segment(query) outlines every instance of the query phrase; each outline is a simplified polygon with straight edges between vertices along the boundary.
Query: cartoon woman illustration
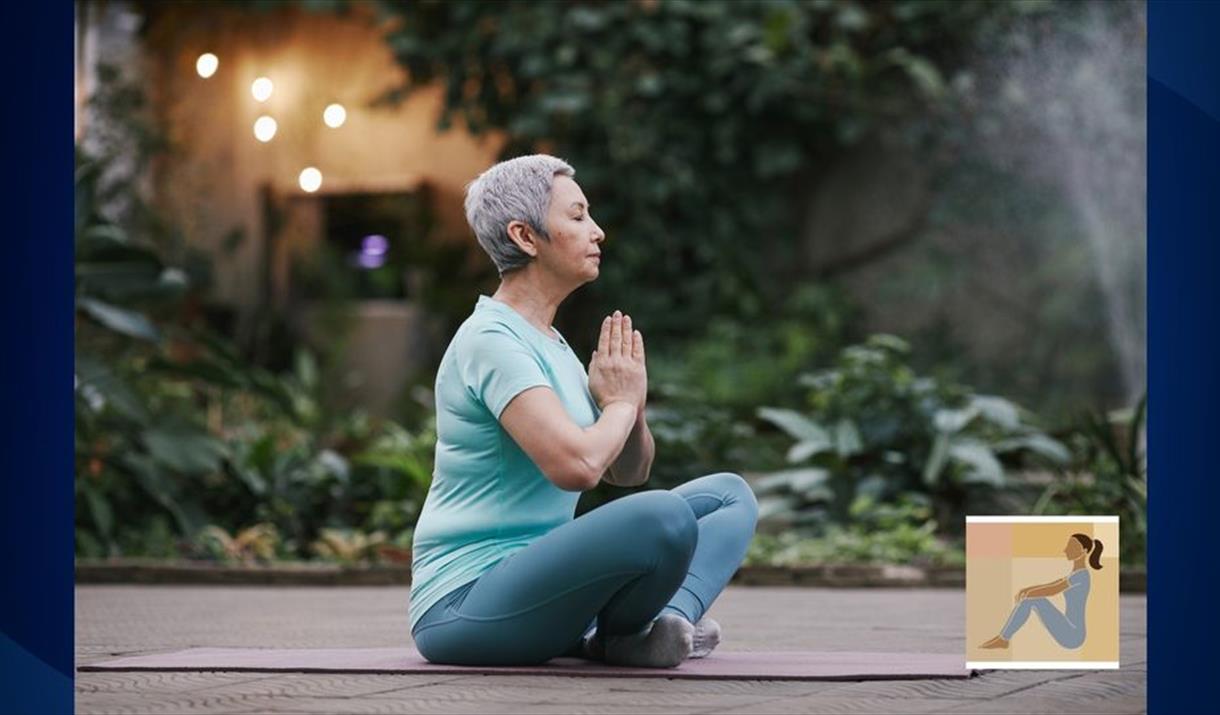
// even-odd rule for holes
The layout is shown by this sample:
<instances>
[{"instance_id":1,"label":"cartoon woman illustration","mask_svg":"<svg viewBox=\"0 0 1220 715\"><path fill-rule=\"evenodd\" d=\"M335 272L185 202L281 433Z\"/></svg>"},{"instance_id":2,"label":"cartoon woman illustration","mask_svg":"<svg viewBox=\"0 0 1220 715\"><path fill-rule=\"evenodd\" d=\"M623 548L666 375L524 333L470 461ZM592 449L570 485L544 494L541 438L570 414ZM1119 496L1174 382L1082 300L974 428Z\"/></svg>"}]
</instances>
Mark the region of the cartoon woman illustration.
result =
<instances>
[{"instance_id":1,"label":"cartoon woman illustration","mask_svg":"<svg viewBox=\"0 0 1220 715\"><path fill-rule=\"evenodd\" d=\"M1051 635L1060 646L1069 649L1079 648L1086 639L1085 614L1087 600L1091 584L1091 576L1085 560L1094 569L1101 569L1102 542L1077 532L1069 538L1064 550L1065 557L1073 563L1073 569L1067 577L1051 582L1021 589L1016 596L1017 603L999 635L980 645L983 649L1006 649L1013 635L1026 623L1031 612L1036 612ZM1047 597L1063 592L1067 612L1061 613Z\"/></svg>"}]
</instances>

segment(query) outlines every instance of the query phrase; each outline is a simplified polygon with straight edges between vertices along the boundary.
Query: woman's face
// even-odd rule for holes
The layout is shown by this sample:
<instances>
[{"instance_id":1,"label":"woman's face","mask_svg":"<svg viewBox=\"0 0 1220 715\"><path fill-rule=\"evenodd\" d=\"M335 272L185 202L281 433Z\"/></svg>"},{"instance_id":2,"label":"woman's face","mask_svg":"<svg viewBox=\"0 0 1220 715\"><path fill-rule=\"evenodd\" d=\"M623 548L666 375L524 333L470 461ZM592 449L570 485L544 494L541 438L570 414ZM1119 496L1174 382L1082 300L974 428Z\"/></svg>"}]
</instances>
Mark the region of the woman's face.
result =
<instances>
[{"instance_id":1,"label":"woman's face","mask_svg":"<svg viewBox=\"0 0 1220 715\"><path fill-rule=\"evenodd\" d=\"M1064 553L1068 560L1075 560L1084 554L1084 548L1077 539L1070 536L1065 547Z\"/></svg>"},{"instance_id":2,"label":"woman's face","mask_svg":"<svg viewBox=\"0 0 1220 715\"><path fill-rule=\"evenodd\" d=\"M606 236L589 213L588 202L577 183L571 177L560 175L554 179L546 226L551 239L550 243L540 242L537 260L553 273L570 278L579 285L592 281L599 276L601 245Z\"/></svg>"}]
</instances>

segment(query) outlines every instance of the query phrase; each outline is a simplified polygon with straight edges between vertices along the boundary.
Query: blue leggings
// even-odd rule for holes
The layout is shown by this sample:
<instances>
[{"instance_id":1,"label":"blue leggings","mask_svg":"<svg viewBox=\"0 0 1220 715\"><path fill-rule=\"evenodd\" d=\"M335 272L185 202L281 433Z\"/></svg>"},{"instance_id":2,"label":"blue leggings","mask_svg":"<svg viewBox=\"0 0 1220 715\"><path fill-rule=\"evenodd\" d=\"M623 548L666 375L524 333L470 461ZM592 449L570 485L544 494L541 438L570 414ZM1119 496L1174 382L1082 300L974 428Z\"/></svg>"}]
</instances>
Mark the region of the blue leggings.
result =
<instances>
[{"instance_id":1,"label":"blue leggings","mask_svg":"<svg viewBox=\"0 0 1220 715\"><path fill-rule=\"evenodd\" d=\"M674 489L637 492L598 507L553 530L438 601L422 616L412 634L419 653L431 663L464 665L534 665L561 656L579 656L582 637L595 629L608 636L641 632L663 611L678 614L695 624L702 617L739 567L754 533L758 507L753 492L739 475L721 472L690 481Z\"/></svg>"},{"instance_id":2,"label":"blue leggings","mask_svg":"<svg viewBox=\"0 0 1220 715\"><path fill-rule=\"evenodd\" d=\"M1061 647L1075 649L1082 645L1085 639L1085 624L1075 625L1045 597L1024 599L1015 606L1000 634L1008 641L1027 621L1032 611L1037 613L1050 634Z\"/></svg>"}]
</instances>

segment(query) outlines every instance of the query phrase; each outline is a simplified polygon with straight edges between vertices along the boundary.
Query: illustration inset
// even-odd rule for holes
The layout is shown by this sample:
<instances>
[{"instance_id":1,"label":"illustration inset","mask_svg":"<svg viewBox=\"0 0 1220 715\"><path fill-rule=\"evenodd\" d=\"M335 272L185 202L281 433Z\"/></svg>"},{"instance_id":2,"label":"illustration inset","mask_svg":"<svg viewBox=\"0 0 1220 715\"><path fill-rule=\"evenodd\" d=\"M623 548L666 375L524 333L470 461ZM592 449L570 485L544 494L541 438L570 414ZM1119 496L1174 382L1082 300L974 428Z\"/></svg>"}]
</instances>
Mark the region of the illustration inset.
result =
<instances>
[{"instance_id":1,"label":"illustration inset","mask_svg":"<svg viewBox=\"0 0 1220 715\"><path fill-rule=\"evenodd\" d=\"M971 668L1118 668L1118 517L1069 516L1065 517L967 517L967 662Z\"/></svg>"}]
</instances>

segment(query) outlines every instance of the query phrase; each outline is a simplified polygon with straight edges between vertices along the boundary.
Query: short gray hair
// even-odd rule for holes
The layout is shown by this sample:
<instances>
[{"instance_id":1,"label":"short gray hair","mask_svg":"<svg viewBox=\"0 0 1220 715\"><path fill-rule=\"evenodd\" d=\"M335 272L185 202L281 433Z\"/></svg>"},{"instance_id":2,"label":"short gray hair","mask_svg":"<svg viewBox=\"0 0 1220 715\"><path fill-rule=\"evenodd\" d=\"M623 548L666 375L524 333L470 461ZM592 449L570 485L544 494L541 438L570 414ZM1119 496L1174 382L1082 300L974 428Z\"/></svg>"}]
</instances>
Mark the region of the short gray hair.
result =
<instances>
[{"instance_id":1,"label":"short gray hair","mask_svg":"<svg viewBox=\"0 0 1220 715\"><path fill-rule=\"evenodd\" d=\"M495 164L467 185L464 205L467 220L482 248L488 253L501 276L528 264L533 259L518 247L507 234L506 227L512 220L522 220L545 241L551 239L544 226L549 206L554 177L558 175L574 176L575 170L563 160L546 154L537 154L518 157Z\"/></svg>"}]
</instances>

